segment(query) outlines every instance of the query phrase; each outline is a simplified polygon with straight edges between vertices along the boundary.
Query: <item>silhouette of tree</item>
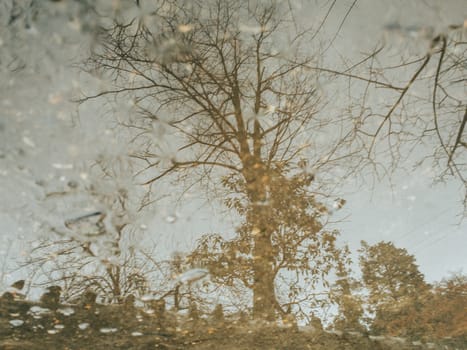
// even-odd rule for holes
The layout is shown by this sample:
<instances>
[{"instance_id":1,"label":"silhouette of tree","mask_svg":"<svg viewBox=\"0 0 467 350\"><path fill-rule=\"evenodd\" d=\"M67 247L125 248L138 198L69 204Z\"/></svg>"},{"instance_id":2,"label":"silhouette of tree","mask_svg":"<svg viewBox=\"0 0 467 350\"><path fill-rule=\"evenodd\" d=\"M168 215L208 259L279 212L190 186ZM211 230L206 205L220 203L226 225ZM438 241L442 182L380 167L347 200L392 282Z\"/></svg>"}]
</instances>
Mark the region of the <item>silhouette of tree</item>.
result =
<instances>
[{"instance_id":1,"label":"silhouette of tree","mask_svg":"<svg viewBox=\"0 0 467 350\"><path fill-rule=\"evenodd\" d=\"M423 317L420 322L425 323L427 329L426 336L432 339L455 338L467 341L467 316L465 312L467 305L467 276L460 274L456 274L444 279L440 282L435 284L426 299L423 310Z\"/></svg>"},{"instance_id":2,"label":"silhouette of tree","mask_svg":"<svg viewBox=\"0 0 467 350\"><path fill-rule=\"evenodd\" d=\"M419 336L425 333L425 325L420 321L424 300L429 289L429 285L424 280L424 276L419 272L414 256L409 254L404 248L396 248L391 242L381 242L372 246L362 240L360 252L360 264L362 271L362 280L369 293L368 301L369 309L374 315L371 325L371 331L388 335L409 336Z\"/></svg>"},{"instance_id":3,"label":"silhouette of tree","mask_svg":"<svg viewBox=\"0 0 467 350\"><path fill-rule=\"evenodd\" d=\"M351 261L349 257L347 260L342 259L337 265L336 274L336 280L333 285L332 292L333 299L339 308L338 313L333 322L333 327L338 330L357 331L364 331L365 329L362 323L364 312L363 296L358 294L357 294L362 287L361 282L350 276L350 267Z\"/></svg>"}]
</instances>

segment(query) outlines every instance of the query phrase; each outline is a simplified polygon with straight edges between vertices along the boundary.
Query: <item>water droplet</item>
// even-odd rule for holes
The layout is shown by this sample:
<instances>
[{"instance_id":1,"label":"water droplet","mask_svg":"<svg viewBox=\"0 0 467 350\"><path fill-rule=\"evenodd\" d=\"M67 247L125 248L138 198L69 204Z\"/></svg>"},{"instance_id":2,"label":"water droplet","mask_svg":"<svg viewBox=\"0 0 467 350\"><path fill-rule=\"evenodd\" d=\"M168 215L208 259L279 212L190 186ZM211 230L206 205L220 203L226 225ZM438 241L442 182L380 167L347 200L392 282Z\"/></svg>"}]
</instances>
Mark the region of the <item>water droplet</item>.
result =
<instances>
[{"instance_id":1,"label":"water droplet","mask_svg":"<svg viewBox=\"0 0 467 350\"><path fill-rule=\"evenodd\" d=\"M239 26L240 31L247 33L258 34L267 30L267 28L263 26L253 26L241 24Z\"/></svg>"},{"instance_id":2,"label":"water droplet","mask_svg":"<svg viewBox=\"0 0 467 350\"><path fill-rule=\"evenodd\" d=\"M34 315L32 316L36 318L36 317L40 318L40 316L46 314L50 313L50 309L39 307L41 306L34 306L29 309L28 314Z\"/></svg>"},{"instance_id":3,"label":"water droplet","mask_svg":"<svg viewBox=\"0 0 467 350\"><path fill-rule=\"evenodd\" d=\"M342 208L345 205L346 201L346 200L340 198L338 199L334 202L332 206L334 210L338 210Z\"/></svg>"},{"instance_id":4,"label":"water droplet","mask_svg":"<svg viewBox=\"0 0 467 350\"><path fill-rule=\"evenodd\" d=\"M166 220L167 223L175 223L177 219L178 218L174 215L168 215L165 220Z\"/></svg>"},{"instance_id":5,"label":"water droplet","mask_svg":"<svg viewBox=\"0 0 467 350\"><path fill-rule=\"evenodd\" d=\"M151 294L146 294L140 297L141 301L145 302L150 301L155 299L155 296Z\"/></svg>"},{"instance_id":6,"label":"water droplet","mask_svg":"<svg viewBox=\"0 0 467 350\"><path fill-rule=\"evenodd\" d=\"M72 308L68 307L67 308L59 309L58 308L57 312L63 314L65 316L69 316L75 313L75 312Z\"/></svg>"},{"instance_id":7,"label":"water droplet","mask_svg":"<svg viewBox=\"0 0 467 350\"><path fill-rule=\"evenodd\" d=\"M178 30L183 33L186 33L192 30L193 28L193 26L188 24L182 24L178 26Z\"/></svg>"},{"instance_id":8,"label":"water droplet","mask_svg":"<svg viewBox=\"0 0 467 350\"><path fill-rule=\"evenodd\" d=\"M256 236L260 234L261 233L260 229L259 229L255 227L254 227L251 232L252 236Z\"/></svg>"},{"instance_id":9,"label":"water droplet","mask_svg":"<svg viewBox=\"0 0 467 350\"><path fill-rule=\"evenodd\" d=\"M109 334L117 332L117 328L101 328L99 331L104 334Z\"/></svg>"},{"instance_id":10,"label":"water droplet","mask_svg":"<svg viewBox=\"0 0 467 350\"><path fill-rule=\"evenodd\" d=\"M181 283L190 283L194 282L203 278L209 274L209 272L207 269L199 268L195 268L182 273L177 279L177 281Z\"/></svg>"},{"instance_id":11,"label":"water droplet","mask_svg":"<svg viewBox=\"0 0 467 350\"><path fill-rule=\"evenodd\" d=\"M89 327L89 323L82 323L78 325L78 327L80 330L84 330L88 328Z\"/></svg>"},{"instance_id":12,"label":"water droplet","mask_svg":"<svg viewBox=\"0 0 467 350\"><path fill-rule=\"evenodd\" d=\"M74 180L71 180L67 182L68 187L69 187L73 189L76 189L79 185L79 183L78 182Z\"/></svg>"},{"instance_id":13,"label":"water droplet","mask_svg":"<svg viewBox=\"0 0 467 350\"><path fill-rule=\"evenodd\" d=\"M48 101L48 103L52 105L56 105L62 102L63 98L60 94L56 93L54 94L49 94Z\"/></svg>"},{"instance_id":14,"label":"water droplet","mask_svg":"<svg viewBox=\"0 0 467 350\"><path fill-rule=\"evenodd\" d=\"M56 169L65 170L73 169L73 164L68 164L56 163L52 163L52 167Z\"/></svg>"},{"instance_id":15,"label":"water droplet","mask_svg":"<svg viewBox=\"0 0 467 350\"><path fill-rule=\"evenodd\" d=\"M23 325L24 323L24 321L19 319L13 319L15 320L10 320L9 322L13 327L17 327Z\"/></svg>"},{"instance_id":16,"label":"water droplet","mask_svg":"<svg viewBox=\"0 0 467 350\"><path fill-rule=\"evenodd\" d=\"M25 144L32 148L35 148L36 146L34 142L28 137L27 136L23 136L23 139L22 139Z\"/></svg>"}]
</instances>

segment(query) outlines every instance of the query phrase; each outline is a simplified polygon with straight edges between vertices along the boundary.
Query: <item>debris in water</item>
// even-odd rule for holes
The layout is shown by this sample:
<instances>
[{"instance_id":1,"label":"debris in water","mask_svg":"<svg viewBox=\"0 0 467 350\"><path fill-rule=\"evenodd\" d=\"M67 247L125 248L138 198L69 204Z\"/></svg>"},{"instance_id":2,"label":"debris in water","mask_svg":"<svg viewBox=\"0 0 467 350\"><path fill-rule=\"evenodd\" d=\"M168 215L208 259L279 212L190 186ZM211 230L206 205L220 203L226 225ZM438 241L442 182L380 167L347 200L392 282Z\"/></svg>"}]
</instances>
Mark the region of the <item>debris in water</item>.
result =
<instances>
[{"instance_id":1,"label":"debris in water","mask_svg":"<svg viewBox=\"0 0 467 350\"><path fill-rule=\"evenodd\" d=\"M336 200L333 204L333 208L334 210L338 210L342 208L345 205L346 201L345 199L340 198Z\"/></svg>"},{"instance_id":2,"label":"debris in water","mask_svg":"<svg viewBox=\"0 0 467 350\"><path fill-rule=\"evenodd\" d=\"M183 284L188 283L186 284L190 284L194 282L203 278L209 274L209 272L207 269L199 268L195 268L185 272L178 276L177 281L178 282Z\"/></svg>"},{"instance_id":3,"label":"debris in water","mask_svg":"<svg viewBox=\"0 0 467 350\"><path fill-rule=\"evenodd\" d=\"M75 313L74 309L73 309L69 307L65 307L67 308L58 309L57 312L63 314L65 316L69 316Z\"/></svg>"},{"instance_id":4,"label":"debris in water","mask_svg":"<svg viewBox=\"0 0 467 350\"><path fill-rule=\"evenodd\" d=\"M118 329L116 328L102 328L101 327L100 332L104 334L109 334L117 332Z\"/></svg>"},{"instance_id":5,"label":"debris in water","mask_svg":"<svg viewBox=\"0 0 467 350\"><path fill-rule=\"evenodd\" d=\"M24 321L19 319L13 319L15 320L10 320L9 322L13 327L17 327L23 325L24 323Z\"/></svg>"},{"instance_id":6,"label":"debris in water","mask_svg":"<svg viewBox=\"0 0 467 350\"><path fill-rule=\"evenodd\" d=\"M84 330L88 328L89 327L89 323L82 323L78 325L78 327L80 330Z\"/></svg>"},{"instance_id":7,"label":"debris in water","mask_svg":"<svg viewBox=\"0 0 467 350\"><path fill-rule=\"evenodd\" d=\"M166 220L167 223L175 223L177 219L178 218L174 215L168 215L165 220Z\"/></svg>"}]
</instances>

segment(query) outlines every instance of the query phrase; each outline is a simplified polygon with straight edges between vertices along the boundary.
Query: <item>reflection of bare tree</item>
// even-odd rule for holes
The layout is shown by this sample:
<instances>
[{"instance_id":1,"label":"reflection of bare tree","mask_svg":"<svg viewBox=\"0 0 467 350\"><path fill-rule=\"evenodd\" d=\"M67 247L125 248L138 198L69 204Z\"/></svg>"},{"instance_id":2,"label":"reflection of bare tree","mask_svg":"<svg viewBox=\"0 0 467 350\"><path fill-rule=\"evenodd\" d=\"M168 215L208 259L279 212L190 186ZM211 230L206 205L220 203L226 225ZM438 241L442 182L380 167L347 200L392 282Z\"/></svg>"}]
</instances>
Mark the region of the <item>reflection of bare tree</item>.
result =
<instances>
[{"instance_id":1,"label":"reflection of bare tree","mask_svg":"<svg viewBox=\"0 0 467 350\"><path fill-rule=\"evenodd\" d=\"M331 70L320 67L308 67L347 79L351 87L350 94L356 99L354 107L349 107L355 130L344 140L350 149L357 149L363 151L361 155L366 157L361 164L371 164L378 174L404 167L411 155L417 167L429 163L434 170L430 175L441 181L451 178L458 179L464 188L464 209L467 208L467 181L466 177L467 165L467 144L465 127L467 120L467 106L465 96L466 71L467 63L465 36L465 25L453 25L445 32L431 39L429 49L416 57L408 57L399 56L388 58L387 51L383 47L373 52L361 61L344 71ZM382 103L374 100L379 99Z\"/></svg>"},{"instance_id":2,"label":"reflection of bare tree","mask_svg":"<svg viewBox=\"0 0 467 350\"><path fill-rule=\"evenodd\" d=\"M144 295L148 289L148 277L152 271L143 257L134 252L129 252L121 254L118 261L103 263L98 257L84 251L80 243L72 240L44 240L35 248L31 251L31 255L22 266L30 270L31 277L36 285L61 285L63 289L62 300L74 300L92 289L102 301L109 303L121 303L127 295Z\"/></svg>"},{"instance_id":3,"label":"reflection of bare tree","mask_svg":"<svg viewBox=\"0 0 467 350\"><path fill-rule=\"evenodd\" d=\"M106 79L111 79L115 86L82 100L113 94L118 99L131 99L140 113L140 118L129 117L121 123L140 132L136 138L141 150L132 155L146 164L143 174L149 187L170 175L177 175L189 186L199 182L231 194L226 197L228 207L238 210L246 219L237 242L245 252L249 271L241 280L253 290L253 309L255 317L274 318L278 307L275 291L275 278L280 268L308 270L310 261L319 261L321 252L327 264L337 256L329 254L334 248L335 233L322 232L324 213L316 208L317 202L310 190L314 185L310 167L297 167L301 152L312 145L314 131L328 124L327 120L318 116L317 74L306 67L316 60L302 45L313 34L309 29L301 30L296 25L291 8L287 4L275 3L221 1L201 2L165 1L151 9L145 8L141 18L115 21L102 38L102 44L88 60L87 67L91 72L100 71ZM311 270L314 277L327 274L328 269ZM325 159L330 162L333 157L343 157L334 150ZM286 190L294 191L293 200L288 200ZM219 174L223 179L221 186L216 186ZM169 134L172 138L170 144L166 141ZM296 210L284 203L298 206ZM291 34L286 42L284 33ZM240 258L234 257L232 264ZM318 155L321 150L313 149Z\"/></svg>"},{"instance_id":4,"label":"reflection of bare tree","mask_svg":"<svg viewBox=\"0 0 467 350\"><path fill-rule=\"evenodd\" d=\"M46 193L44 206L49 205L56 209L55 201L60 205L69 201L78 207L69 209L73 212L84 212L83 214L70 217L62 217L66 212L55 212L49 223L46 217L41 218L42 230L47 237L34 242L28 258L23 261L23 268L30 271L32 282L36 285L59 285L63 288L62 299L72 300L88 291L92 291L103 301L109 303L121 303L130 294L141 296L150 288L148 278L159 268L156 261L148 258L153 252L149 250L142 251L133 240L137 237L139 228L131 193L132 183L125 178L128 164L119 159L108 159L102 155L98 160L90 173L92 182L70 180L64 191L50 191ZM59 216L58 221L54 216Z\"/></svg>"}]
</instances>

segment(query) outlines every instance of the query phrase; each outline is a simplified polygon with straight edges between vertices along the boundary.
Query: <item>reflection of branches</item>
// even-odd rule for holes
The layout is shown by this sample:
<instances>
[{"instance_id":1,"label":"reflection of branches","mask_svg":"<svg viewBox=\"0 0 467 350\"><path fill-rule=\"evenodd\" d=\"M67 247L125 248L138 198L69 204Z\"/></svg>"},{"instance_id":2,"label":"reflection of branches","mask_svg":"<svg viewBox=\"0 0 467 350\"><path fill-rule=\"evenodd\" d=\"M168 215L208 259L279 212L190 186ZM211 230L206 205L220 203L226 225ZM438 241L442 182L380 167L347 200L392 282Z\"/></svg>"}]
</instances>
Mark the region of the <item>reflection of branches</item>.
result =
<instances>
[{"instance_id":1,"label":"reflection of branches","mask_svg":"<svg viewBox=\"0 0 467 350\"><path fill-rule=\"evenodd\" d=\"M147 292L148 284L147 277L150 273L147 262L140 257L134 252L129 252L121 255L118 262L102 264L98 257L90 254L83 254L83 247L74 240L60 240L56 241L44 240L37 245L31 252L30 256L23 264L22 268L27 268L31 270L31 276L35 276L37 286L56 284L63 285L65 299L70 300L75 298L89 288L93 289L102 299L108 302L121 302L128 294L142 295Z\"/></svg>"},{"instance_id":2,"label":"reflection of branches","mask_svg":"<svg viewBox=\"0 0 467 350\"><path fill-rule=\"evenodd\" d=\"M174 9L174 18L159 12L155 13L166 26L160 29L166 32L163 36L141 23L117 24L110 29L101 51L97 52L88 62L88 67L101 69L104 73L108 73L119 88L106 90L82 100L109 95L130 94L134 96L141 113L149 123L160 120L167 113L166 124L187 141L178 146L178 152L192 159L176 159L172 156L167 167L161 160L164 156L148 131L150 126L133 125L142 132L137 138L144 141L148 149L133 156L146 162L145 173L157 169L159 173L144 182L149 184L174 173L185 174L185 170L198 171L208 178L215 167L240 173L241 164L250 153L267 152L268 165L275 160L290 161L293 157L297 147L290 147L304 125L315 117L315 106L317 101L312 83L315 79L304 67L311 64L313 57L302 57L281 62L279 56L270 52L270 42L278 28L286 25L288 19L277 19L270 15L278 8L252 8L249 15L262 28L268 28L247 40L225 13L226 8L241 12L241 6L233 3L216 3L209 19L197 18L196 10L191 14L178 8L180 3L170 2ZM190 23L200 23L182 34L177 29L178 20ZM267 116L269 126L259 119L271 106L276 106ZM159 52L157 45L174 45L167 49L170 53ZM155 58L148 54L148 46L156 45ZM128 84L127 74L138 79ZM152 98L157 101L158 108L153 108ZM250 141L254 143L252 149L247 145ZM300 32L297 36L297 41L304 34ZM190 19L177 18L192 15Z\"/></svg>"},{"instance_id":3,"label":"reflection of branches","mask_svg":"<svg viewBox=\"0 0 467 350\"><path fill-rule=\"evenodd\" d=\"M467 104L458 87L459 83L465 82L465 69L467 62L465 47L466 43L456 36L462 36L462 26L451 26L448 32L432 39L430 49L423 56L393 65L382 65L378 68L373 66L373 59L382 59L382 48L373 52L347 70L334 70L318 67L308 67L324 73L339 76L355 83L367 83L360 96L361 110L370 112L355 117L355 131L342 140L351 150L364 150L367 158L363 164L372 164L377 160L396 169L401 166L403 155L407 156L420 146L430 143L434 146L429 157L418 156L418 166L430 157L437 168L437 176L440 180L452 175L464 185L464 204L467 209L466 149L467 143L464 139L467 116ZM374 96L374 92L369 93L368 89L370 85L384 89L381 93L385 100L394 99L388 106L382 107L388 111L378 114L371 111L382 106L371 106L372 100L368 98ZM406 84L392 83L408 74ZM392 157L389 161L379 158L381 154L388 153ZM420 92L429 94L428 98L421 97ZM431 119L425 111L431 108Z\"/></svg>"},{"instance_id":4,"label":"reflection of branches","mask_svg":"<svg viewBox=\"0 0 467 350\"><path fill-rule=\"evenodd\" d=\"M76 183L69 184L65 191L50 192L45 196L48 201L66 199L72 202L78 198L82 200L74 210L75 214L69 218L67 212L57 213L58 218L49 219L53 223L44 218L38 220L47 221L40 226L49 239L40 241L31 250L30 257L24 262L22 267L30 271L36 285L60 284L65 292L64 297L69 300L74 298L90 287L104 302L122 302L125 297L130 294L142 296L149 288L149 278L157 272L152 264L156 260L149 260L135 248L134 238L140 230L137 214L142 213L132 200L134 193L131 180L130 164L119 156L109 159L101 154L92 168L93 182L85 185ZM76 216L78 210L85 214Z\"/></svg>"},{"instance_id":5,"label":"reflection of branches","mask_svg":"<svg viewBox=\"0 0 467 350\"><path fill-rule=\"evenodd\" d=\"M453 148L452 146L452 150L449 155L448 164L451 164L453 156L458 146L463 146L461 147L467 148L467 141L463 141L462 138L467 120L467 106L465 110L465 111L457 136Z\"/></svg>"},{"instance_id":6,"label":"reflection of branches","mask_svg":"<svg viewBox=\"0 0 467 350\"><path fill-rule=\"evenodd\" d=\"M404 88L401 89L401 92L395 103L391 107L387 113L383 118L383 121L379 125L376 130L373 134L365 133L368 136L372 137L371 145L370 145L368 153L372 152L374 145L382 129L386 123L391 123L391 117L393 113L400 104L404 97L411 87L416 80L419 75L424 69L428 63L432 55L427 55L427 56L420 67L411 78ZM363 131L360 132L364 133Z\"/></svg>"},{"instance_id":7,"label":"reflection of branches","mask_svg":"<svg viewBox=\"0 0 467 350\"><path fill-rule=\"evenodd\" d=\"M424 130L422 135L425 135L431 131L434 131L444 156L435 151L434 156L437 163L440 164L443 159L445 159L444 167L449 170L450 174L460 179L464 185L464 191L467 187L467 180L465 177L465 167L466 163L462 159L465 154L465 144L462 139L467 117L467 107L464 101L460 98L456 98L451 92L451 86L465 79L458 80L455 75L457 69L461 69L466 63L466 58L447 53L448 48L464 45L454 39L448 42L448 37L443 34L433 38L430 51L426 54L425 59L419 68L409 81L407 88L409 89L414 81L418 78L421 71L426 69L429 61L434 55L438 55L435 73L433 77L426 76L432 80L431 87L432 92L431 99L431 104L433 116L433 128ZM395 105L404 98L405 92L402 92L399 97ZM464 149L460 152L459 157L455 157L455 153L460 147ZM444 110L443 121L441 125L439 115ZM386 118L390 118L394 108L391 109ZM466 205L467 193L464 193L464 203ZM439 98L439 89L444 96ZM452 123L448 123L450 115L452 119ZM445 77L449 80L444 82ZM444 65L448 67L443 69ZM453 119L457 116L457 120Z\"/></svg>"}]
</instances>

